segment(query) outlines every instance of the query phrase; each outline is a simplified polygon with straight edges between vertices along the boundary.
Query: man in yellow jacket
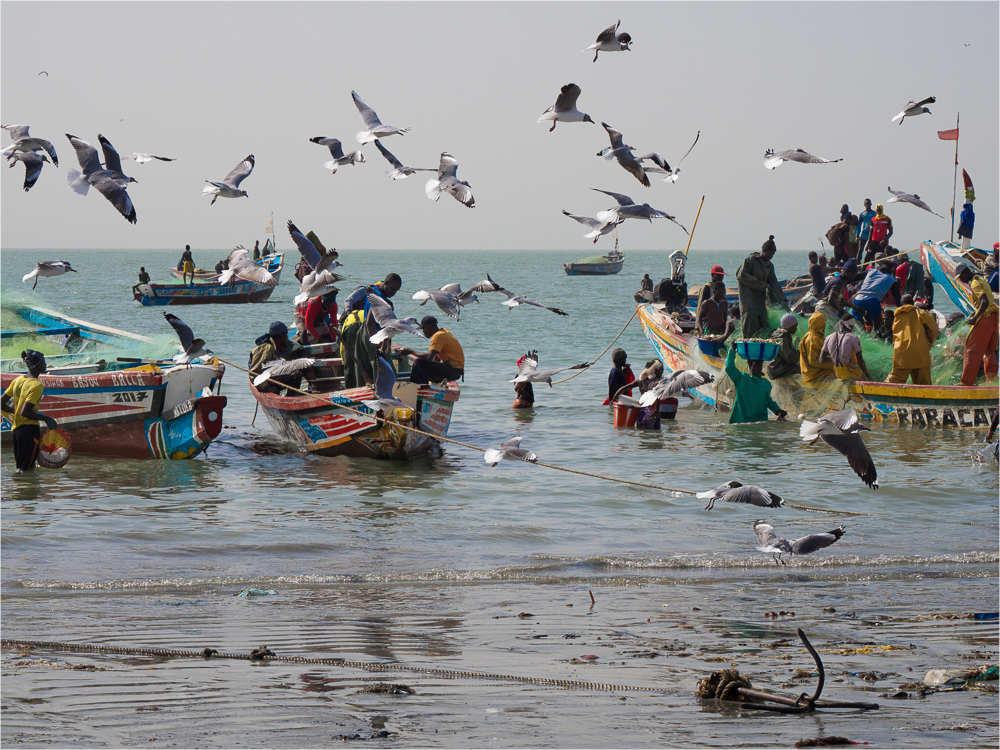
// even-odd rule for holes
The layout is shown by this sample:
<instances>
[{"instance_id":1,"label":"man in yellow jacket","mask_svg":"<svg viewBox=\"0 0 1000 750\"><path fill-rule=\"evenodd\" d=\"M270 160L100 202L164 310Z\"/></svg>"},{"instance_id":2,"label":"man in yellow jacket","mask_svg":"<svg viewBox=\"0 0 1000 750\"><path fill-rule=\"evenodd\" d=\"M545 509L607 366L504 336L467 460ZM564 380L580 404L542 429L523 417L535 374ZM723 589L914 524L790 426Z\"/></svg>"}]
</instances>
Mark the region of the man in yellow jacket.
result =
<instances>
[{"instance_id":1,"label":"man in yellow jacket","mask_svg":"<svg viewBox=\"0 0 1000 750\"><path fill-rule=\"evenodd\" d=\"M934 316L929 312L914 306L914 296L907 294L902 297L901 304L895 311L893 326L893 368L885 382L894 383L906 383L909 377L914 384L931 385L930 370L931 360L930 349L938 335L938 327Z\"/></svg>"},{"instance_id":2,"label":"man in yellow jacket","mask_svg":"<svg viewBox=\"0 0 1000 750\"><path fill-rule=\"evenodd\" d=\"M799 344L800 366L803 383L811 383L821 380L832 380L834 365L831 361L823 361L820 356L825 342L826 316L821 312L814 312L808 322L808 331L802 338Z\"/></svg>"}]
</instances>

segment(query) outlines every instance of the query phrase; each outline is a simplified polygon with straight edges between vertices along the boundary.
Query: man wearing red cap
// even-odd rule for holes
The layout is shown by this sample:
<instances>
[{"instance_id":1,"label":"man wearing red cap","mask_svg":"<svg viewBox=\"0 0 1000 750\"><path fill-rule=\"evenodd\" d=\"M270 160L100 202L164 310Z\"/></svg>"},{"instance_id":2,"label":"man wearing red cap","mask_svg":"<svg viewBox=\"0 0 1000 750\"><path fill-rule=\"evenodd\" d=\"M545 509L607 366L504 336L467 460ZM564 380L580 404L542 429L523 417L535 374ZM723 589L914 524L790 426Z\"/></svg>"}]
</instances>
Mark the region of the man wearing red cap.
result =
<instances>
[{"instance_id":1,"label":"man wearing red cap","mask_svg":"<svg viewBox=\"0 0 1000 750\"><path fill-rule=\"evenodd\" d=\"M715 265L710 270L710 282L702 286L700 290L695 313L695 320L697 321L703 303L713 297L713 288L715 283L723 281L725 273L721 265Z\"/></svg>"}]
</instances>

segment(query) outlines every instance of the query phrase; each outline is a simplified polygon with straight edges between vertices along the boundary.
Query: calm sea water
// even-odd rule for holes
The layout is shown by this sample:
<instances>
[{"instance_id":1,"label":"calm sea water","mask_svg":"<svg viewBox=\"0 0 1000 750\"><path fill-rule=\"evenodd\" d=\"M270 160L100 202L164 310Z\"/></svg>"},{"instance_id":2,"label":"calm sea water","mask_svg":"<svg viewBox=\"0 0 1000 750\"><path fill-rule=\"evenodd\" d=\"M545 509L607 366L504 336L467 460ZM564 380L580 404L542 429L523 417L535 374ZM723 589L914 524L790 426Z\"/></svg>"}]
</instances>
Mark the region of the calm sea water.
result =
<instances>
[{"instance_id":1,"label":"calm sea water","mask_svg":"<svg viewBox=\"0 0 1000 750\"><path fill-rule=\"evenodd\" d=\"M29 658L110 667L109 671L66 671L4 651L2 739L28 745L325 747L341 734L392 732L375 745L450 747L787 746L804 737L832 734L886 746L997 745L997 695L975 691L943 693L915 701L878 698L934 668L997 662L996 621L911 619L923 615L998 611L998 467L981 459L983 432L879 426L864 437L879 469L880 490L868 490L831 448L801 443L796 422L729 427L724 417L689 403L660 432L614 431L605 398L610 357L562 386L536 388L535 410L510 410L517 357L537 348L543 366L569 365L596 357L627 323L641 275L668 276L666 253L629 253L622 275L567 278L560 265L591 253L345 252L346 290L396 271L404 280L395 304L400 315L436 312L409 300L413 292L459 280L466 287L490 275L506 287L570 312L565 318L524 306L509 312L490 294L447 324L464 346L468 367L449 436L485 448L519 433L546 464L699 492L733 478L766 486L793 503L875 516L719 507L708 513L697 499L519 463L488 467L479 452L448 444L441 458L404 463L308 457L277 443L236 369L225 375L225 431L202 458L187 462L136 462L75 456L65 468L14 481L9 452L2 457L2 621L4 638L237 652L265 644L280 654L639 686L640 692L616 693L404 672L383 674L334 667L40 652ZM4 299L21 295L90 321L147 334L171 334L160 309L142 308L129 293L140 264L161 282L180 252L3 251ZM878 701L879 712L767 717L700 704L692 695L699 679L733 662L760 688L812 693L814 678L788 683L795 669L814 667L795 639L797 626L821 649L889 645L906 649L874 654L825 654L827 699ZM244 365L253 341L275 319L291 322L291 268L269 304L173 308L219 356ZM833 547L779 566L756 550L751 522L758 517L790 538L846 525L846 535ZM81 273L42 281L30 296L19 277L49 257L66 257ZM747 253L692 253L688 283L701 283L717 261L731 273ZM636 372L654 355L635 319L619 340ZM358 694L373 679L410 684L413 695ZM781 277L805 270L805 252L779 252L775 262ZM194 250L197 265L210 266L225 252ZM278 594L250 599L233 595L250 586ZM875 670L874 684L855 675ZM788 637L791 647L766 648Z\"/></svg>"}]
</instances>

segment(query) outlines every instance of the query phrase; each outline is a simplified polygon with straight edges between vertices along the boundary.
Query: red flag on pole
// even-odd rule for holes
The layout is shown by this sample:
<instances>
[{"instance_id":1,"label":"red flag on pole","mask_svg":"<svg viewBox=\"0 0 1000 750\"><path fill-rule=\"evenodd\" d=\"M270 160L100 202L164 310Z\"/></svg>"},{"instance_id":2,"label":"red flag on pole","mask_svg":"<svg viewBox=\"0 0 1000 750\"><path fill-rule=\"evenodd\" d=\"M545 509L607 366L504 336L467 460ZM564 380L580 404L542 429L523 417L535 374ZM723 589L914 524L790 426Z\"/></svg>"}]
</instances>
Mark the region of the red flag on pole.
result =
<instances>
[{"instance_id":1,"label":"red flag on pole","mask_svg":"<svg viewBox=\"0 0 1000 750\"><path fill-rule=\"evenodd\" d=\"M940 140L953 140L957 141L959 138L959 132L958 128L950 130L940 131L936 132Z\"/></svg>"}]
</instances>

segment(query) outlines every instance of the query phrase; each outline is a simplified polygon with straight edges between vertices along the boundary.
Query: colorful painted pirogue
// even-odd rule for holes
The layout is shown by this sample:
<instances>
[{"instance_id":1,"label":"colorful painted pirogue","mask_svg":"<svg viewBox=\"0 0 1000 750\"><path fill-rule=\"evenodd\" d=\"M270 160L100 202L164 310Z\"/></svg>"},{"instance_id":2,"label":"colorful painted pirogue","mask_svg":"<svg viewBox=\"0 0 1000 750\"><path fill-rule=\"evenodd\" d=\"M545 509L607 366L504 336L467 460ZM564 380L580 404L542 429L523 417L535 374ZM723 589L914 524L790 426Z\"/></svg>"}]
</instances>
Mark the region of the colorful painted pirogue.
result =
<instances>
[{"instance_id":1,"label":"colorful painted pirogue","mask_svg":"<svg viewBox=\"0 0 1000 750\"><path fill-rule=\"evenodd\" d=\"M961 246L949 241L933 242L924 240L920 247L920 260L930 278L944 289L951 300L965 316L970 316L976 311L976 304L969 286L961 282L957 277L957 264L964 259L974 265L978 265L986 259L988 253L978 248L962 249Z\"/></svg>"},{"instance_id":2,"label":"colorful painted pirogue","mask_svg":"<svg viewBox=\"0 0 1000 750\"><path fill-rule=\"evenodd\" d=\"M220 285L216 279L205 283L183 284L138 284L132 287L134 299L145 306L151 306L201 304L232 304L265 302L271 295L277 286L269 286L259 283L236 278L230 283ZM283 254L279 253L275 258L273 267L268 267L275 279L279 278L283 263Z\"/></svg>"},{"instance_id":3,"label":"colorful painted pirogue","mask_svg":"<svg viewBox=\"0 0 1000 750\"><path fill-rule=\"evenodd\" d=\"M444 385L419 385L408 383L408 371L399 371L393 395L409 407L396 409L383 420L377 420L374 411L363 403L375 398L370 386L343 390L343 368L338 347L329 343L304 347L307 356L314 358L317 378L313 385L315 395L303 395L289 390L286 395L262 393L250 383L249 388L276 433L305 451L325 456L343 456L403 460L426 454L438 449L439 443L433 436L446 437L454 406L459 397L459 386L454 380ZM424 436L399 425L413 427L430 434ZM398 364L398 370L408 369L405 357Z\"/></svg>"},{"instance_id":4,"label":"colorful painted pirogue","mask_svg":"<svg viewBox=\"0 0 1000 750\"><path fill-rule=\"evenodd\" d=\"M271 273L275 274L282 265L283 257L283 253L274 253L266 256L255 262L262 266ZM221 275L214 270L209 271L204 269L196 269L193 277L196 282L203 281L214 281ZM169 270L170 275L179 280L184 280L184 276L183 271L174 267Z\"/></svg>"},{"instance_id":5,"label":"colorful painted pirogue","mask_svg":"<svg viewBox=\"0 0 1000 750\"><path fill-rule=\"evenodd\" d=\"M70 434L74 452L127 458L188 459L203 451L221 432L226 397L211 393L223 378L224 366L215 363L174 366L169 360L162 364L136 364L136 360L160 357L176 351L175 347L160 345L148 338L71 318L47 309L25 307L13 312L4 307L5 327L18 318L24 324L3 330L5 356L24 348L46 348L49 373L40 377L45 389L39 410L52 417ZM24 364L14 355L0 362L0 386L5 389L23 370ZM2 419L2 442L9 442L11 425L6 418ZM130 361L118 361L118 355Z\"/></svg>"},{"instance_id":6,"label":"colorful painted pirogue","mask_svg":"<svg viewBox=\"0 0 1000 750\"><path fill-rule=\"evenodd\" d=\"M794 415L805 412L810 418L832 410L853 409L865 420L894 422L922 427L963 427L988 428L991 412L1000 397L997 383L971 386L951 385L921 385L855 381L845 383L831 382L820 388L808 388L789 378L781 378L773 382L772 396L781 408ZM695 398L721 411L728 411L732 404L731 384L724 372L724 350L706 351L693 334L684 332L673 319L655 304L639 304L638 317L654 350L668 371L695 369L711 372L717 380L690 391Z\"/></svg>"}]
</instances>

